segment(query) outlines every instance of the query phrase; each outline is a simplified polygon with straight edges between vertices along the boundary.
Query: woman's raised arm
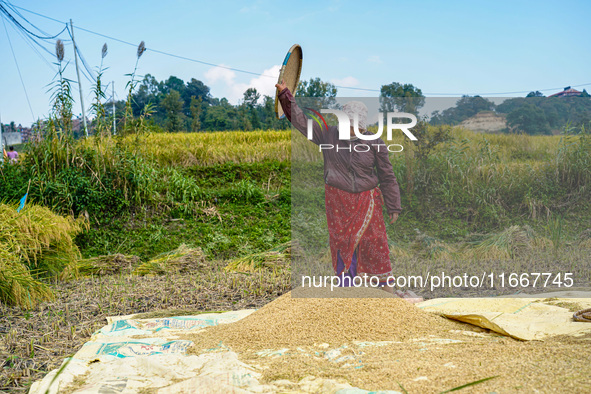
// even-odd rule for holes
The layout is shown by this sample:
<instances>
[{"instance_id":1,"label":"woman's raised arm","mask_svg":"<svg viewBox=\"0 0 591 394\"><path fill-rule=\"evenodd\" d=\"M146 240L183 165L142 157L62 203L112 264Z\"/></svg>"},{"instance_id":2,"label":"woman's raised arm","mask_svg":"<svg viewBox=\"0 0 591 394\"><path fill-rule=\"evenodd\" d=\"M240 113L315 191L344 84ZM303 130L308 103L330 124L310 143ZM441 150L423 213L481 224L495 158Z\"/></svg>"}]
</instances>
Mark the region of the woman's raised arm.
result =
<instances>
[{"instance_id":1,"label":"woman's raised arm","mask_svg":"<svg viewBox=\"0 0 591 394\"><path fill-rule=\"evenodd\" d=\"M295 99L283 81L275 85L279 91L278 97L285 115L292 125L307 138L308 136L308 119L299 106L296 104ZM312 121L312 126L313 132L311 141L318 145L325 142L328 132L327 130L323 131L317 123Z\"/></svg>"}]
</instances>

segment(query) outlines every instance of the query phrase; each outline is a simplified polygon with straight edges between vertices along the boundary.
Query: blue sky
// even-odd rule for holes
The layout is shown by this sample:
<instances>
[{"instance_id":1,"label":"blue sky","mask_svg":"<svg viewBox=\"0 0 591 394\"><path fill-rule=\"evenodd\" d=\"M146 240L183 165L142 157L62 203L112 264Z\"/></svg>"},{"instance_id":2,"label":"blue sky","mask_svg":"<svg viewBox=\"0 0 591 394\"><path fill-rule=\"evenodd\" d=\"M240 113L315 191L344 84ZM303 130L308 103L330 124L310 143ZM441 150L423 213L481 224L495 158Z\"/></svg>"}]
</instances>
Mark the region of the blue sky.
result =
<instances>
[{"instance_id":1,"label":"blue sky","mask_svg":"<svg viewBox=\"0 0 591 394\"><path fill-rule=\"evenodd\" d=\"M457 95L485 93L497 96L523 96L522 92L502 95L498 93L558 88L544 93L551 94L568 85L591 84L591 22L591 1L310 1L292 2L258 1L251 2L227 1L206 2L182 0L154 1L56 1L10 0L10 4L62 21L73 20L76 41L89 66L95 70L100 63L101 46L106 42L109 48L105 63L104 82L115 81L116 98L122 99L125 95L126 75L134 70L136 47L79 30L83 28L138 45L144 39L148 50L139 61L139 75L150 73L160 81L174 75L186 81L195 77L210 86L213 97L225 97L237 104L245 89L252 86L267 94L272 94L279 66L291 44L299 43L304 51L302 78L318 77L342 86L375 89L390 82L412 83L429 96L444 93ZM7 33L0 25L0 114L3 124L11 121L28 125L36 118L47 117L50 106L47 86L55 75L54 58L41 50L36 53L4 17ZM18 9L32 23L51 35L58 33L64 25ZM258 76L231 71L159 54L150 49L263 74ZM71 61L66 71L69 78L75 79L72 46L67 44L65 57ZM10 47L8 37L11 41L32 108L29 108ZM339 96L376 96L378 92L363 92L340 88ZM86 107L90 104L90 82L84 78L82 84ZM80 113L79 92L75 91L75 113ZM53 53L54 39L43 45ZM66 32L60 38L69 39ZM591 90L591 85L579 87Z\"/></svg>"}]
</instances>

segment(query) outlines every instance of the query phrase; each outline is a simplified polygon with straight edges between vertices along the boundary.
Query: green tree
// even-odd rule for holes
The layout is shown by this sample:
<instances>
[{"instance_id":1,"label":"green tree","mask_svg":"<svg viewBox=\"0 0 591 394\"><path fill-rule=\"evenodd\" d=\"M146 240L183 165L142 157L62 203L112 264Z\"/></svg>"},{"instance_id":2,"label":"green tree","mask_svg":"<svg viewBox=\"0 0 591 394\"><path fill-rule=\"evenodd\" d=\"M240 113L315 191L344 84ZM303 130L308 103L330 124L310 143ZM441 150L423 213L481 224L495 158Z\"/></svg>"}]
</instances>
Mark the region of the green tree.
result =
<instances>
[{"instance_id":1,"label":"green tree","mask_svg":"<svg viewBox=\"0 0 591 394\"><path fill-rule=\"evenodd\" d=\"M422 93L421 89L415 87L411 84L403 84L396 82L386 85L382 85L380 92L380 110L383 112L394 112L396 111L410 113L418 115L418 110L425 104L425 97Z\"/></svg>"},{"instance_id":2,"label":"green tree","mask_svg":"<svg viewBox=\"0 0 591 394\"><path fill-rule=\"evenodd\" d=\"M185 89L186 89L184 81L179 78L175 76L170 76L163 84L162 88L161 89L162 93L167 94L173 90L177 91L182 97L182 93L184 93Z\"/></svg>"},{"instance_id":3,"label":"green tree","mask_svg":"<svg viewBox=\"0 0 591 394\"><path fill-rule=\"evenodd\" d=\"M184 101L182 100L179 92L175 90L171 90L164 98L161 103L161 105L166 112L166 126L169 132L176 132L181 131L184 127L185 120L185 116L183 113Z\"/></svg>"},{"instance_id":4,"label":"green tree","mask_svg":"<svg viewBox=\"0 0 591 394\"><path fill-rule=\"evenodd\" d=\"M285 119L277 119L275 112L275 101L274 97L264 96L262 105L261 106L261 120L263 124L262 128L269 129L289 129L289 122Z\"/></svg>"},{"instance_id":5,"label":"green tree","mask_svg":"<svg viewBox=\"0 0 591 394\"><path fill-rule=\"evenodd\" d=\"M248 108L255 108L257 105L258 100L260 99L260 95L256 89L257 88L249 88L244 92L243 96L243 100L244 104L246 104Z\"/></svg>"},{"instance_id":6,"label":"green tree","mask_svg":"<svg viewBox=\"0 0 591 394\"><path fill-rule=\"evenodd\" d=\"M139 110L145 105L149 103L157 104L159 102L158 97L160 93L160 84L155 77L150 74L146 74L143 79L139 85L137 90L134 96L134 101L139 112Z\"/></svg>"},{"instance_id":7,"label":"green tree","mask_svg":"<svg viewBox=\"0 0 591 394\"><path fill-rule=\"evenodd\" d=\"M319 78L312 78L308 81L300 81L295 96L304 98L316 98L320 100L311 100L314 102L307 105L326 108L334 107L336 103L335 98L337 94L337 89L334 84L328 82L324 82Z\"/></svg>"},{"instance_id":8,"label":"green tree","mask_svg":"<svg viewBox=\"0 0 591 394\"><path fill-rule=\"evenodd\" d=\"M249 88L244 92L243 99L243 104L246 108L247 114L246 116L248 119L250 126L247 130L252 129L261 129L261 122L259 118L259 109L258 100L260 99L260 95L256 89L257 88Z\"/></svg>"},{"instance_id":9,"label":"green tree","mask_svg":"<svg viewBox=\"0 0 591 394\"><path fill-rule=\"evenodd\" d=\"M513 119L518 130L525 132L537 134L541 133L546 134L551 130L555 132L562 130L568 124L572 127L577 128L588 124L591 117L591 101L589 98L579 97L519 97L506 100L496 108L496 112L507 114L507 119ZM533 125L528 126L524 124L526 118L534 121ZM543 114L546 124L542 125L538 123L542 118L540 114ZM533 111L532 106L538 109Z\"/></svg>"},{"instance_id":10,"label":"green tree","mask_svg":"<svg viewBox=\"0 0 591 394\"><path fill-rule=\"evenodd\" d=\"M190 102L191 124L191 132L195 132L199 131L201 124L200 120L203 109L202 105L203 101L201 97L197 98L194 96L192 96Z\"/></svg>"},{"instance_id":11,"label":"green tree","mask_svg":"<svg viewBox=\"0 0 591 394\"><path fill-rule=\"evenodd\" d=\"M212 105L208 107L203 119L203 123L202 125L204 129L209 131L226 130L232 130L238 128L238 122L237 120L238 116L237 109L228 102L226 98L223 98L219 100L214 98L210 101Z\"/></svg>"},{"instance_id":12,"label":"green tree","mask_svg":"<svg viewBox=\"0 0 591 394\"><path fill-rule=\"evenodd\" d=\"M241 104L237 109L238 117L238 126L240 130L248 131L253 130L253 124L252 124L250 115L249 110L245 104Z\"/></svg>"},{"instance_id":13,"label":"green tree","mask_svg":"<svg viewBox=\"0 0 591 394\"><path fill-rule=\"evenodd\" d=\"M467 96L465 95L458 100L455 106L444 110L440 113L437 111L432 114L430 123L442 125L442 124L453 125L457 124L477 114L482 111L491 111L495 109L495 104L488 100L479 96Z\"/></svg>"},{"instance_id":14,"label":"green tree","mask_svg":"<svg viewBox=\"0 0 591 394\"><path fill-rule=\"evenodd\" d=\"M202 121L203 114L206 109L211 97L210 92L210 88L201 81L191 77L191 80L187 83L183 93L180 94L185 103L184 113L192 119L191 123L196 120L194 115L194 111L196 108L192 107L193 97L199 101L199 124ZM192 131L195 125L191 124ZM200 125L196 127L199 129Z\"/></svg>"},{"instance_id":15,"label":"green tree","mask_svg":"<svg viewBox=\"0 0 591 394\"><path fill-rule=\"evenodd\" d=\"M299 81L298 88L296 94L297 97L336 97L337 92L337 88L333 84L328 82L324 82L319 78L312 78L308 81Z\"/></svg>"},{"instance_id":16,"label":"green tree","mask_svg":"<svg viewBox=\"0 0 591 394\"><path fill-rule=\"evenodd\" d=\"M194 97L201 100L205 104L210 101L210 89L202 82L193 78L187 83L175 76L171 76L164 81L158 81L154 76L147 74L143 79L133 96L133 114L138 117L147 104L152 104L155 111L151 118L153 122L161 126L165 126L168 121L167 113L161 103L164 98L173 90L177 91L184 103L182 111L185 118L193 118L191 114L191 98Z\"/></svg>"},{"instance_id":17,"label":"green tree","mask_svg":"<svg viewBox=\"0 0 591 394\"><path fill-rule=\"evenodd\" d=\"M533 91L529 93L528 93L526 97L546 97L539 91Z\"/></svg>"},{"instance_id":18,"label":"green tree","mask_svg":"<svg viewBox=\"0 0 591 394\"><path fill-rule=\"evenodd\" d=\"M209 102L210 96L210 88L201 81L194 79L196 78L192 78L188 83L187 81L186 87L184 91L184 95L181 96L185 102L190 102L191 97L195 97L202 100L202 102Z\"/></svg>"},{"instance_id":19,"label":"green tree","mask_svg":"<svg viewBox=\"0 0 591 394\"><path fill-rule=\"evenodd\" d=\"M550 135L551 132L548 121L543 110L539 107L531 103L526 103L525 105L513 111L507 115L507 123L512 129L533 135L540 134Z\"/></svg>"}]
</instances>

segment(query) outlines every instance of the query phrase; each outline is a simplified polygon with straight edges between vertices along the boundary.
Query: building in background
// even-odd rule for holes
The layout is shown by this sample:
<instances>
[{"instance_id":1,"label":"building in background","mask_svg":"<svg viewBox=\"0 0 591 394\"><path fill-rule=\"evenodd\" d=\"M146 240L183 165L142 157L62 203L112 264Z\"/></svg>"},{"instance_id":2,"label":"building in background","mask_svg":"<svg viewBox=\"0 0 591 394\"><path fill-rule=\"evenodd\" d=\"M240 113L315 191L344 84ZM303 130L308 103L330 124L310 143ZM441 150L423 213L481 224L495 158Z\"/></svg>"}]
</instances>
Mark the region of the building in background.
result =
<instances>
[{"instance_id":1,"label":"building in background","mask_svg":"<svg viewBox=\"0 0 591 394\"><path fill-rule=\"evenodd\" d=\"M550 97L579 97L583 95L583 92L577 90L570 87L570 86L566 86L563 91L547 96Z\"/></svg>"},{"instance_id":2,"label":"building in background","mask_svg":"<svg viewBox=\"0 0 591 394\"><path fill-rule=\"evenodd\" d=\"M22 143L22 137L20 132L4 132L2 133L2 137L4 144L5 148L6 148L10 146L17 145Z\"/></svg>"}]
</instances>

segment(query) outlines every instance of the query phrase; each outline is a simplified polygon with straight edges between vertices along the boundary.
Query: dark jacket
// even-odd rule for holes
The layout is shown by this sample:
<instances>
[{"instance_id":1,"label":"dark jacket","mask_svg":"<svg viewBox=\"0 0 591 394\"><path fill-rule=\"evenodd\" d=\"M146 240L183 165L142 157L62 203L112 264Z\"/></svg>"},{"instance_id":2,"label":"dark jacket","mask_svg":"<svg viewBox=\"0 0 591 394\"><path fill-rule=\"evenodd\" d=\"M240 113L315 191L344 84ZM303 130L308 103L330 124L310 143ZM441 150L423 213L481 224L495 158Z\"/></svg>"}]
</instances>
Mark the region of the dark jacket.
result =
<instances>
[{"instance_id":1,"label":"dark jacket","mask_svg":"<svg viewBox=\"0 0 591 394\"><path fill-rule=\"evenodd\" d=\"M369 141L359 140L348 141L338 139L338 126L321 127L313 121L313 137L311 141L317 144L331 144L333 149L322 149L324 160L324 178L326 184L351 193L357 193L372 189L378 186L382 193L388 214L401 212L400 193L397 181L393 171L386 146L381 138ZM307 123L308 119L296 103L290 91L286 87L278 96L282 107L287 118L297 130L307 137ZM368 148L358 147L358 151L354 150L356 145L366 145L371 148L366 152L362 152Z\"/></svg>"}]
</instances>

